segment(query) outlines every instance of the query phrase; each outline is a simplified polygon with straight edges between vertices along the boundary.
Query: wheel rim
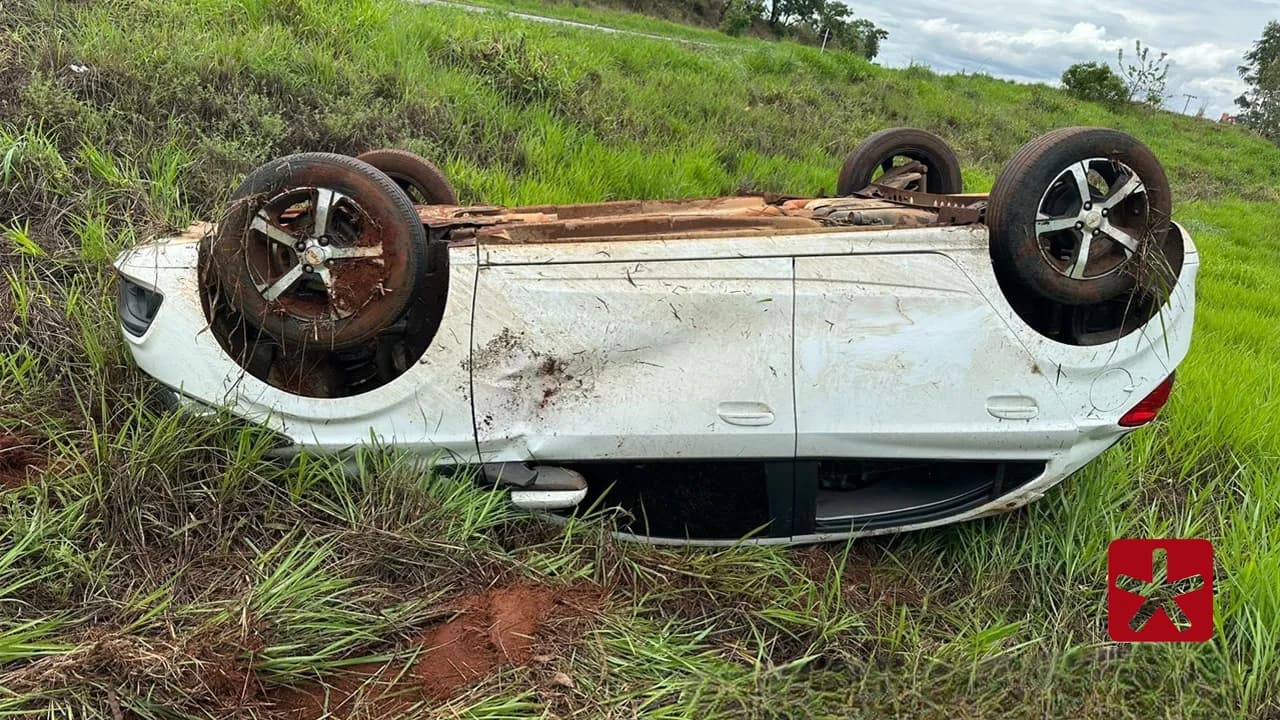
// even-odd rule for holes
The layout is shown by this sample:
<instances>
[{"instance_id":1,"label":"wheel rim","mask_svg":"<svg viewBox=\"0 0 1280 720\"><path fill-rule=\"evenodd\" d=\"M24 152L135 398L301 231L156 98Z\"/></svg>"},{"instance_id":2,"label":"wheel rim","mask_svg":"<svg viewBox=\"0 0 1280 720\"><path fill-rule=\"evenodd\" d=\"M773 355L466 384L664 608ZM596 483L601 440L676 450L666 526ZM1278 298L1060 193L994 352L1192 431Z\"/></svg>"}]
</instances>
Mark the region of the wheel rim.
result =
<instances>
[{"instance_id":1,"label":"wheel rim","mask_svg":"<svg viewBox=\"0 0 1280 720\"><path fill-rule=\"evenodd\" d=\"M1118 273L1139 250L1149 227L1149 205L1145 187L1136 172L1124 163L1106 158L1090 158L1068 166L1058 173L1041 198L1035 221L1036 240L1044 261L1058 273L1073 280L1090 280Z\"/></svg>"},{"instance_id":2,"label":"wheel rim","mask_svg":"<svg viewBox=\"0 0 1280 720\"><path fill-rule=\"evenodd\" d=\"M254 215L245 233L245 260L250 278L261 297L274 309L307 321L333 321L347 318L385 295L385 267L383 237L370 215L354 198L329 188L305 187L290 189L266 201Z\"/></svg>"}]
</instances>

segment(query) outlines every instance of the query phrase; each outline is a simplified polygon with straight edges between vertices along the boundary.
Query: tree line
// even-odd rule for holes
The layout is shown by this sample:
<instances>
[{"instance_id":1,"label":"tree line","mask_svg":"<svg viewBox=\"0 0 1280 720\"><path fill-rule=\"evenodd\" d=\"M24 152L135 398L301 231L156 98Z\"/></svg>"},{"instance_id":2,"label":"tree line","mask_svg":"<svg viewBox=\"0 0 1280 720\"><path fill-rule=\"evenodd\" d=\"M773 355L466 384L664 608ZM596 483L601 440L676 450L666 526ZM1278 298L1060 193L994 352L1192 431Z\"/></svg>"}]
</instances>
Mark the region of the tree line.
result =
<instances>
[{"instance_id":1,"label":"tree line","mask_svg":"<svg viewBox=\"0 0 1280 720\"><path fill-rule=\"evenodd\" d=\"M839 0L727 0L721 28L731 34L742 34L748 31L764 29L775 37L793 39L805 43L836 47L873 59L878 54L881 43L889 34L867 19L855 17L851 8Z\"/></svg>"},{"instance_id":2,"label":"tree line","mask_svg":"<svg viewBox=\"0 0 1280 720\"><path fill-rule=\"evenodd\" d=\"M1157 109L1171 96L1166 93L1169 60L1166 52L1153 56L1149 48L1136 41L1135 50L1127 63L1123 50L1117 56L1116 70L1106 63L1094 62L1077 63L1066 69L1061 78L1063 87L1073 96L1114 107L1131 103L1138 103ZM1240 111L1234 121L1253 129L1273 142L1280 143L1280 22L1274 20L1267 23L1261 36L1244 55L1237 72L1247 85L1247 90L1233 101Z\"/></svg>"},{"instance_id":3,"label":"tree line","mask_svg":"<svg viewBox=\"0 0 1280 720\"><path fill-rule=\"evenodd\" d=\"M840 49L872 59L878 55L882 42L889 34L870 21L855 16L851 8L840 0L592 0L597 3L682 23L715 28L732 35L751 35L764 38L787 39L802 43Z\"/></svg>"}]
</instances>

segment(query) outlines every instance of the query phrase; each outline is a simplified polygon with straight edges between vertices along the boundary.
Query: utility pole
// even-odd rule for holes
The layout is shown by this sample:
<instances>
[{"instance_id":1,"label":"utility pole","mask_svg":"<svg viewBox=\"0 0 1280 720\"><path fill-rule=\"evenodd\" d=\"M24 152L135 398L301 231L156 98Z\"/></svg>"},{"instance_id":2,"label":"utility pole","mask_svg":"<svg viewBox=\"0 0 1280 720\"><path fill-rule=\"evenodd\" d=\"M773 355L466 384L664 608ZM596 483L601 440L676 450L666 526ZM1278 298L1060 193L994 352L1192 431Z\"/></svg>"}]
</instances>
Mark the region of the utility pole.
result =
<instances>
[{"instance_id":1,"label":"utility pole","mask_svg":"<svg viewBox=\"0 0 1280 720\"><path fill-rule=\"evenodd\" d=\"M1183 93L1182 96L1187 99L1184 105L1184 109L1183 114L1185 115L1189 106L1190 100L1199 98L1198 96L1190 94Z\"/></svg>"}]
</instances>

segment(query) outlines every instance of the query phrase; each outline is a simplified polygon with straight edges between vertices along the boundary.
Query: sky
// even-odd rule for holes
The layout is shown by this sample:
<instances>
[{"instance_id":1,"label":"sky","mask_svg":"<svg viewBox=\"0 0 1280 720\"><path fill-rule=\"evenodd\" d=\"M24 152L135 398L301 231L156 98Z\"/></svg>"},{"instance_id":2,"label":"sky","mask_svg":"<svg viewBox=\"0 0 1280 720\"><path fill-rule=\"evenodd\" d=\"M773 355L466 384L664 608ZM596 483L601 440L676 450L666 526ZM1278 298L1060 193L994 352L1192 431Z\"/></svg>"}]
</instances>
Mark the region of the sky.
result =
<instances>
[{"instance_id":1,"label":"sky","mask_svg":"<svg viewBox=\"0 0 1280 720\"><path fill-rule=\"evenodd\" d=\"M1186 112L1193 114L1204 104L1207 116L1217 119L1222 112L1236 112L1233 101L1245 88L1236 68L1269 19L1280 20L1280 0L1127 0L1081 3L1040 0L988 0L980 4L941 0L902 0L874 3L845 0L858 16L868 18L889 32L876 62L893 68L914 62L927 64L939 72L980 72L1024 82L1057 83L1064 69L1079 61L1104 61L1115 67L1117 50L1124 48L1128 60L1137 39L1153 48L1152 55L1167 51L1171 62L1166 93L1175 96L1166 101L1167 108L1180 112L1188 102L1183 93L1194 95Z\"/></svg>"}]
</instances>

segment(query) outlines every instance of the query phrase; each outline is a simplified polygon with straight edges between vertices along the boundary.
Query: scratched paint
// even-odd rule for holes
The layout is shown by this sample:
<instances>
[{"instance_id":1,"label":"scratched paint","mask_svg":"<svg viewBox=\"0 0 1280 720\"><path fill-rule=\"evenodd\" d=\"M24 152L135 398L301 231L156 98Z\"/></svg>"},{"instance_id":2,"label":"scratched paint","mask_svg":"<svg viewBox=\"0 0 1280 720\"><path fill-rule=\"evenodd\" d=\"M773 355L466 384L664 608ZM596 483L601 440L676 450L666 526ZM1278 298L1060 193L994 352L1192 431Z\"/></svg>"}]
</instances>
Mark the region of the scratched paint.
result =
<instances>
[{"instance_id":1,"label":"scratched paint","mask_svg":"<svg viewBox=\"0 0 1280 720\"><path fill-rule=\"evenodd\" d=\"M122 274L165 295L157 319L144 337L127 339L141 369L198 402L224 406L285 433L299 446L337 452L372 439L450 462L551 459L786 457L801 454L876 454L883 457L1046 459L1046 474L1010 495L946 521L1003 511L1034 499L1111 445L1123 432L1115 424L1119 414L1156 386L1185 357L1190 341L1198 256L1191 242L1173 298L1145 328L1107 346L1076 347L1049 340L1023 324L1004 298L992 271L985 227L974 226L769 232L519 244L458 244L450 250L451 281L445 314L434 343L403 377L362 395L336 400L297 397L244 373L211 336L201 308L196 269L198 233L138 247L117 260ZM880 533L941 524L937 521L874 531ZM770 412L746 418L738 413L762 406Z\"/></svg>"},{"instance_id":2,"label":"scratched paint","mask_svg":"<svg viewBox=\"0 0 1280 720\"><path fill-rule=\"evenodd\" d=\"M791 261L782 257L656 262L606 262L484 267L479 274L473 344L475 403L480 451L486 461L701 457L787 457L794 451L794 419L791 378ZM721 418L722 404L759 403L772 410L774 422L763 426L736 425ZM500 349L497 361L490 361L495 343Z\"/></svg>"},{"instance_id":3,"label":"scratched paint","mask_svg":"<svg viewBox=\"0 0 1280 720\"><path fill-rule=\"evenodd\" d=\"M981 459L997 454L1006 459L1048 457L1070 444L1078 432L1075 423L1044 376L1035 371L1034 359L955 263L942 254L924 253L905 255L859 255L797 259L796 266L796 385L798 452L801 457L934 457ZM992 414L989 404L1005 396L1028 397L1039 408L1034 421L1011 422Z\"/></svg>"}]
</instances>

